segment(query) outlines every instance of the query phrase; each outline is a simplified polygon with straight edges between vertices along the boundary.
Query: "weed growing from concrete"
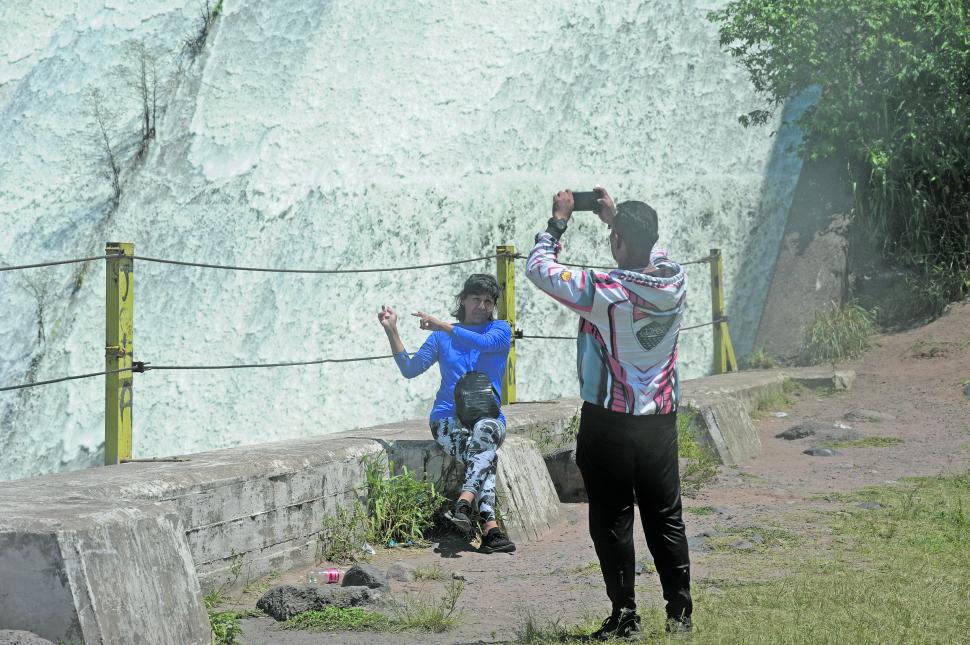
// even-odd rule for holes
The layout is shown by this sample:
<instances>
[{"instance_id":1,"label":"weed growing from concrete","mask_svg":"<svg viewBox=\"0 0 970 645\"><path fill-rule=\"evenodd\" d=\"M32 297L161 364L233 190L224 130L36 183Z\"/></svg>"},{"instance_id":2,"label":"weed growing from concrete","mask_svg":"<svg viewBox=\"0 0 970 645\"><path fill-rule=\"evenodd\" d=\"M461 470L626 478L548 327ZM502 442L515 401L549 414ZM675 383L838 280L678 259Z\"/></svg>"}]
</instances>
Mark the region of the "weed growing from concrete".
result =
<instances>
[{"instance_id":1,"label":"weed growing from concrete","mask_svg":"<svg viewBox=\"0 0 970 645\"><path fill-rule=\"evenodd\" d=\"M271 571L269 574L259 579L248 582L242 589L242 593L247 594L256 594L261 595L267 591L272 583L274 581L280 577L280 572L276 571Z\"/></svg>"},{"instance_id":2,"label":"weed growing from concrete","mask_svg":"<svg viewBox=\"0 0 970 645\"><path fill-rule=\"evenodd\" d=\"M394 475L394 464L381 456L364 459L368 492L366 509L368 525L368 535L372 543L386 545L392 540L401 543L422 543L425 539L425 534L434 526L434 517L447 500L436 490L433 481L419 480L404 466Z\"/></svg>"},{"instance_id":3,"label":"weed growing from concrete","mask_svg":"<svg viewBox=\"0 0 970 645\"><path fill-rule=\"evenodd\" d=\"M842 308L833 302L815 313L814 320L804 328L802 345L799 355L801 362L811 365L848 359L860 356L870 345L870 338L875 332L876 311L866 309L854 304L848 304Z\"/></svg>"},{"instance_id":4,"label":"weed growing from concrete","mask_svg":"<svg viewBox=\"0 0 970 645\"><path fill-rule=\"evenodd\" d=\"M358 561L366 558L362 547L368 536L367 510L360 502L356 500L350 508L339 506L333 514L325 516L322 521L323 527L320 538L325 559L332 562L343 563Z\"/></svg>"}]
</instances>

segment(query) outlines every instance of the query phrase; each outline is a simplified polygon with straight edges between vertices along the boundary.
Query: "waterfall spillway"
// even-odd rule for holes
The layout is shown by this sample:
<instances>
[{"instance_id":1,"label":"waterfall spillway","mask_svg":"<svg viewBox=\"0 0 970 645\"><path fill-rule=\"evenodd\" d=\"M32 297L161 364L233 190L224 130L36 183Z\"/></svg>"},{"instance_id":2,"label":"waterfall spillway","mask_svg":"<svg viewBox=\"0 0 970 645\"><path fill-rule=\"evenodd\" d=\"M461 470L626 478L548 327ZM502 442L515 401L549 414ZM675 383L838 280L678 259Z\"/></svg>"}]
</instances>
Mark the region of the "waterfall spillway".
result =
<instances>
[{"instance_id":1,"label":"waterfall spillway","mask_svg":"<svg viewBox=\"0 0 970 645\"><path fill-rule=\"evenodd\" d=\"M224 264L342 269L431 263L484 255L507 243L524 253L545 222L555 190L604 184L620 199L647 200L661 213L661 242L675 259L699 259L715 246L724 251L732 329L738 348L750 346L800 164L788 150L786 128L741 129L736 116L759 105L745 74L718 47L716 29L704 17L719 1L589 3L561 0L537 3L335 0L330 2L226 0L198 55L173 57L199 31L199 2L186 0L151 3L13 2L0 11L0 264L99 254L107 240L133 242L141 255ZM382 304L446 315L467 273L494 270L494 262L448 268L355 275L275 275L136 263L135 359L159 364L186 365L292 361L387 354L376 314ZM134 379L135 455L155 456L332 432L425 415L438 381L434 370L412 381L403 381L390 361L296 368L207 372L149 372ZM104 265L92 264L0 274L0 385L104 369ZM0 394L0 480L90 464L103 440L103 383L98 378ZM518 345L518 393L524 401L576 394L574 345L566 341L522 340ZM519 269L518 325L533 336L574 334L576 317L534 290ZM564 241L563 260L608 264L609 250L602 225L589 213L577 215ZM141 146L142 103L135 85L140 50L149 52L158 80L156 136ZM709 328L682 334L682 376L701 376L711 365ZM710 319L708 268L693 265L687 326ZM114 199L103 134L120 164L121 198ZM425 335L401 316L406 347L415 350ZM99 90L104 133L93 116L92 90Z\"/></svg>"}]
</instances>

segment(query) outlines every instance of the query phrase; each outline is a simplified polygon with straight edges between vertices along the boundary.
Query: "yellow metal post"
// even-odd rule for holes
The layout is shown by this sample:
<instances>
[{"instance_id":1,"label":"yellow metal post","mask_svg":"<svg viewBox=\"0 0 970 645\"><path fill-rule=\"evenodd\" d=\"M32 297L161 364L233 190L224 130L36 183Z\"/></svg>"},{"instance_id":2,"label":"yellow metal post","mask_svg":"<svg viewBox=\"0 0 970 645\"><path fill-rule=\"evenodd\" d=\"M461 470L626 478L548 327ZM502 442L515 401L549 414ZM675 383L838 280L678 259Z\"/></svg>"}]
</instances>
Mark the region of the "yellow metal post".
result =
<instances>
[{"instance_id":1,"label":"yellow metal post","mask_svg":"<svg viewBox=\"0 0 970 645\"><path fill-rule=\"evenodd\" d=\"M516 389L515 366L516 357L515 342L515 272L514 265L515 247L510 244L496 247L497 256L497 278L500 288L498 307L498 317L507 321L512 329L512 339L505 372L503 377L502 400L503 405L516 402Z\"/></svg>"},{"instance_id":2,"label":"yellow metal post","mask_svg":"<svg viewBox=\"0 0 970 645\"><path fill-rule=\"evenodd\" d=\"M106 255L113 256L107 260L106 281L106 335L105 368L107 372L133 367L133 320L134 298L133 263L134 245L130 243L110 243L106 244ZM105 375L105 465L117 464L132 457L132 388L133 376L131 370Z\"/></svg>"},{"instance_id":3,"label":"yellow metal post","mask_svg":"<svg viewBox=\"0 0 970 645\"><path fill-rule=\"evenodd\" d=\"M720 374L737 371L737 365L725 312L723 265L720 249L710 249L712 310L713 320L714 353L715 373Z\"/></svg>"}]
</instances>

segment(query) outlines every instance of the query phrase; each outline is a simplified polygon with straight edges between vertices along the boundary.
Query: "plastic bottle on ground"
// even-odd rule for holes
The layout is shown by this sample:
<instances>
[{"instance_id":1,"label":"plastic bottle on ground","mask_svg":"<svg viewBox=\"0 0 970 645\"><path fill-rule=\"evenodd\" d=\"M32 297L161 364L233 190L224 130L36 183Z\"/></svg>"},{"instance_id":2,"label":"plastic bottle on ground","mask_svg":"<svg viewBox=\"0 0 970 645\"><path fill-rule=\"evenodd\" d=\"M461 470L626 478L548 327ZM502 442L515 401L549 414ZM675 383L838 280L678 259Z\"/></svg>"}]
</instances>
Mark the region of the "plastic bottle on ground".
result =
<instances>
[{"instance_id":1,"label":"plastic bottle on ground","mask_svg":"<svg viewBox=\"0 0 970 645\"><path fill-rule=\"evenodd\" d=\"M314 569L308 572L307 579L309 583L316 584L331 584L340 583L344 574L342 570L334 568L328 568L326 569Z\"/></svg>"}]
</instances>

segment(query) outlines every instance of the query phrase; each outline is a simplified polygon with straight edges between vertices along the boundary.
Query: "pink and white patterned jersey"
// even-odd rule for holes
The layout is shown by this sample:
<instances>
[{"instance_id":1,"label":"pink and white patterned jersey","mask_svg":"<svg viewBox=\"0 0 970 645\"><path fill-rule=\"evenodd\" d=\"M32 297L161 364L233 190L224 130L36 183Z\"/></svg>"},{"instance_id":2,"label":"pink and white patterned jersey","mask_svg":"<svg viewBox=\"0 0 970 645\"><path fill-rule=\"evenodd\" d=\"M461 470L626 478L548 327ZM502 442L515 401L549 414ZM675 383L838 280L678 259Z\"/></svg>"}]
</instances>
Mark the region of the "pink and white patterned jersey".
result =
<instances>
[{"instance_id":1,"label":"pink and white patterned jersey","mask_svg":"<svg viewBox=\"0 0 970 645\"><path fill-rule=\"evenodd\" d=\"M617 268L606 273L590 270L572 270L558 263L557 256L562 247L549 232L541 232L537 237L527 263L527 276L536 286L581 316L577 341L577 364L583 400L614 411L637 415L666 414L677 410L679 391L677 364L678 339L686 297L686 276L682 266L667 259L664 251L656 249L651 253L651 264L656 270L648 274Z\"/></svg>"}]
</instances>

